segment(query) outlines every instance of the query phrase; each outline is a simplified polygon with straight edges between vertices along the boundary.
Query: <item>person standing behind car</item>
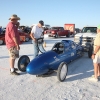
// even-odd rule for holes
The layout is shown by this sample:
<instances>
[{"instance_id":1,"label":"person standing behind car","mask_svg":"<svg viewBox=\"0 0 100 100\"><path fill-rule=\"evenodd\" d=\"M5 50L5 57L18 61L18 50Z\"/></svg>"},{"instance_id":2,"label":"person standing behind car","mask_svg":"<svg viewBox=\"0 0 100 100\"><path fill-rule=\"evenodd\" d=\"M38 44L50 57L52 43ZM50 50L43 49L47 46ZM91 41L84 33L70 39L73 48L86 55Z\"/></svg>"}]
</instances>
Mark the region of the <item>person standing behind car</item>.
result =
<instances>
[{"instance_id":1,"label":"person standing behind car","mask_svg":"<svg viewBox=\"0 0 100 100\"><path fill-rule=\"evenodd\" d=\"M93 76L89 78L89 80L94 81L96 81L97 83L98 79L99 77L100 79L100 24L97 28L97 33L96 37L94 41L94 54L93 52L92 56L94 67L94 75L91 75Z\"/></svg>"},{"instance_id":2,"label":"person standing behind car","mask_svg":"<svg viewBox=\"0 0 100 100\"><path fill-rule=\"evenodd\" d=\"M20 20L20 18L16 15L15 14L13 15L9 18L10 21L7 26L6 29L5 39L7 48L8 49L10 58L9 57L10 67L10 73L13 75L19 75L19 73L15 72L19 69L15 68L14 69L15 59L19 57L19 52L20 48L19 43L20 45L20 39L18 31L17 27L18 29L18 20Z\"/></svg>"},{"instance_id":3,"label":"person standing behind car","mask_svg":"<svg viewBox=\"0 0 100 100\"><path fill-rule=\"evenodd\" d=\"M31 36L33 44L33 55L34 53L33 59L37 56L38 56L39 51L37 45L37 38L38 40L41 36L43 31L42 27L44 24L44 23L41 19L38 24L33 26L33 28L32 28L30 36Z\"/></svg>"}]
</instances>

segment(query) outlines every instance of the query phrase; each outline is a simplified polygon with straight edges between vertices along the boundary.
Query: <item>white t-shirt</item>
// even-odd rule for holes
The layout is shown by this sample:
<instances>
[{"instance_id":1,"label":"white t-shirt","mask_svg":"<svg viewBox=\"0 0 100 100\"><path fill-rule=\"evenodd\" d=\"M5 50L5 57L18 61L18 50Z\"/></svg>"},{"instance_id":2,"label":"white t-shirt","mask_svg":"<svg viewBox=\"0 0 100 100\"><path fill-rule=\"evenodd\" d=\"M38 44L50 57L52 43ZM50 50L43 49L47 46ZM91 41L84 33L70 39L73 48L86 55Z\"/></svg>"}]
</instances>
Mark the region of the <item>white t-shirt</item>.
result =
<instances>
[{"instance_id":1,"label":"white t-shirt","mask_svg":"<svg viewBox=\"0 0 100 100\"><path fill-rule=\"evenodd\" d=\"M33 32L34 38L36 38L37 39L41 37L43 30L44 29L40 28L36 25L34 25L31 31L32 34Z\"/></svg>"}]
</instances>

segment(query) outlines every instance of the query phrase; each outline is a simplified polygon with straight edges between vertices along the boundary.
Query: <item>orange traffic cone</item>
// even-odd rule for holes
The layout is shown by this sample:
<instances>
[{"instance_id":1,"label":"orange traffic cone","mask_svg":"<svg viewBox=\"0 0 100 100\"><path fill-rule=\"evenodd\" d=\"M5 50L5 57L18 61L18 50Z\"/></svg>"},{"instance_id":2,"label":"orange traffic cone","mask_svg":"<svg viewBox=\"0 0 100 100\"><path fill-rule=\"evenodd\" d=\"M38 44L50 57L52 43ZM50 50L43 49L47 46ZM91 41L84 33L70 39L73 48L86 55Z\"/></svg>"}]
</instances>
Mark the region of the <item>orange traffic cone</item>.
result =
<instances>
[{"instance_id":1,"label":"orange traffic cone","mask_svg":"<svg viewBox=\"0 0 100 100\"><path fill-rule=\"evenodd\" d=\"M43 47L46 47L46 42L44 40Z\"/></svg>"}]
</instances>

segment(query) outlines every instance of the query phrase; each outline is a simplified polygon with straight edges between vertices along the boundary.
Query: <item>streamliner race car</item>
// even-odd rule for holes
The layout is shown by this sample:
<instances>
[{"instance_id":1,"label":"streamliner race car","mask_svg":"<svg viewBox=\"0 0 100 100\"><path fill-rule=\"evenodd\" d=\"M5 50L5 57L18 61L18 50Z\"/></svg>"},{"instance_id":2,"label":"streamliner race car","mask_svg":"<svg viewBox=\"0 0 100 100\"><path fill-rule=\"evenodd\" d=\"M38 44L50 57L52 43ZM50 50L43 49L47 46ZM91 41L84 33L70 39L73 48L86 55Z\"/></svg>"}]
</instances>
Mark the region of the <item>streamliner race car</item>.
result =
<instances>
[{"instance_id":1,"label":"streamliner race car","mask_svg":"<svg viewBox=\"0 0 100 100\"><path fill-rule=\"evenodd\" d=\"M81 45L81 39L78 45L74 42L70 40L63 40L60 42L58 42L54 44L53 48L49 51L45 51L42 45L44 43L39 43L38 41L38 44L39 50L43 53L41 54L31 61L30 60L28 56L26 55L24 55L19 58L18 65L19 70L23 72L26 72L33 75L40 76L44 75L50 72L57 70L57 76L58 80L62 82L63 81L65 80L67 75L68 69L68 63L69 63L74 60L82 56L83 51L83 47Z\"/></svg>"}]
</instances>

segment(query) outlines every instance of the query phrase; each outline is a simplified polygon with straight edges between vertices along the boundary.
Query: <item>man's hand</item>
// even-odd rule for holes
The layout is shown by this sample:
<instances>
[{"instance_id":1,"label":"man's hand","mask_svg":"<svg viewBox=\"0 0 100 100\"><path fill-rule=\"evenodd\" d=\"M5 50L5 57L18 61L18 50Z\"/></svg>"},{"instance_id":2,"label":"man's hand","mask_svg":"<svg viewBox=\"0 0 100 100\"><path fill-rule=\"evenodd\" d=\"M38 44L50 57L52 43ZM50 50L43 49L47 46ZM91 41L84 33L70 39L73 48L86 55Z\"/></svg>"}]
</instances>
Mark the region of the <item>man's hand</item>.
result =
<instances>
[{"instance_id":1,"label":"man's hand","mask_svg":"<svg viewBox=\"0 0 100 100\"><path fill-rule=\"evenodd\" d=\"M35 36L31 33L30 35L33 41L37 43L37 39L33 37Z\"/></svg>"},{"instance_id":2,"label":"man's hand","mask_svg":"<svg viewBox=\"0 0 100 100\"><path fill-rule=\"evenodd\" d=\"M37 41L34 37L33 41L37 43Z\"/></svg>"},{"instance_id":3,"label":"man's hand","mask_svg":"<svg viewBox=\"0 0 100 100\"><path fill-rule=\"evenodd\" d=\"M93 53L91 58L94 59L95 59L95 55Z\"/></svg>"},{"instance_id":4,"label":"man's hand","mask_svg":"<svg viewBox=\"0 0 100 100\"><path fill-rule=\"evenodd\" d=\"M17 50L20 50L20 46L19 45L15 47L17 47Z\"/></svg>"}]
</instances>

